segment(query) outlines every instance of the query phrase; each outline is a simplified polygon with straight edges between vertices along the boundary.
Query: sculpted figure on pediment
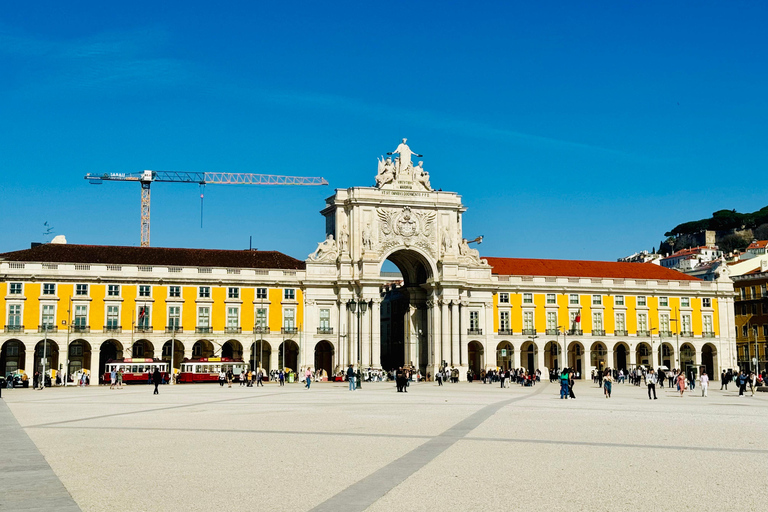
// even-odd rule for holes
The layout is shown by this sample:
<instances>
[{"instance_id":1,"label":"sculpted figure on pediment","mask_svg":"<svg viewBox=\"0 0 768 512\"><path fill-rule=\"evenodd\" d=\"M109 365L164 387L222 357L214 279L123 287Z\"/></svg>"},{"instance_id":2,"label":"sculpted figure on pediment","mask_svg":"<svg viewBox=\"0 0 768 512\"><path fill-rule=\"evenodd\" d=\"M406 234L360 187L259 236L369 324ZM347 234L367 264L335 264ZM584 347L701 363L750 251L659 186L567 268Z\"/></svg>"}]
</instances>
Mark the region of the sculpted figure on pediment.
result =
<instances>
[{"instance_id":1,"label":"sculpted figure on pediment","mask_svg":"<svg viewBox=\"0 0 768 512\"><path fill-rule=\"evenodd\" d=\"M338 246L334 238L330 233L323 242L318 243L317 249L309 255L308 259L311 261L335 261L338 257Z\"/></svg>"},{"instance_id":2,"label":"sculpted figure on pediment","mask_svg":"<svg viewBox=\"0 0 768 512\"><path fill-rule=\"evenodd\" d=\"M411 157L413 156L422 157L423 155L413 152L407 144L407 139L403 137L402 141L394 151L386 154L391 155L395 154L399 155L397 162L397 172L398 176L403 173L407 172L412 165Z\"/></svg>"},{"instance_id":3,"label":"sculpted figure on pediment","mask_svg":"<svg viewBox=\"0 0 768 512\"><path fill-rule=\"evenodd\" d=\"M423 169L423 161L419 161L417 166L414 169L414 180L419 183L428 191L432 191L430 182L429 173Z\"/></svg>"},{"instance_id":4,"label":"sculpted figure on pediment","mask_svg":"<svg viewBox=\"0 0 768 512\"><path fill-rule=\"evenodd\" d=\"M384 185L391 182L395 179L395 166L392 161L391 157L387 157L386 160L382 157L378 161L378 173L376 177L376 186L380 188Z\"/></svg>"}]
</instances>

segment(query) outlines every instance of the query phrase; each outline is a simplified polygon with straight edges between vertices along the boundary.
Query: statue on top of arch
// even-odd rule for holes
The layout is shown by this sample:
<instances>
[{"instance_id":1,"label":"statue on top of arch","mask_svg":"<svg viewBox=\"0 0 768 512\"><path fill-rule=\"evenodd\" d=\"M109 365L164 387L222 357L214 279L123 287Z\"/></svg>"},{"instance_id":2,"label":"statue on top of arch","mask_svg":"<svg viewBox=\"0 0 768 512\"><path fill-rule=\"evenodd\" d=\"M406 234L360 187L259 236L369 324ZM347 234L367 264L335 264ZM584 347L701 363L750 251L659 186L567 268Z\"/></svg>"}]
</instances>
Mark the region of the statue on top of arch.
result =
<instances>
[{"instance_id":1,"label":"statue on top of arch","mask_svg":"<svg viewBox=\"0 0 768 512\"><path fill-rule=\"evenodd\" d=\"M376 188L382 188L388 184L397 182L400 186L396 188L412 189L414 185L418 185L427 191L432 191L428 173L423 168L423 162L419 161L415 167L411 159L412 156L423 157L423 155L413 152L407 144L407 139L403 137L402 141L394 151L387 153L387 158L382 157L378 159L378 173L376 177ZM393 162L392 155L398 155Z\"/></svg>"}]
</instances>

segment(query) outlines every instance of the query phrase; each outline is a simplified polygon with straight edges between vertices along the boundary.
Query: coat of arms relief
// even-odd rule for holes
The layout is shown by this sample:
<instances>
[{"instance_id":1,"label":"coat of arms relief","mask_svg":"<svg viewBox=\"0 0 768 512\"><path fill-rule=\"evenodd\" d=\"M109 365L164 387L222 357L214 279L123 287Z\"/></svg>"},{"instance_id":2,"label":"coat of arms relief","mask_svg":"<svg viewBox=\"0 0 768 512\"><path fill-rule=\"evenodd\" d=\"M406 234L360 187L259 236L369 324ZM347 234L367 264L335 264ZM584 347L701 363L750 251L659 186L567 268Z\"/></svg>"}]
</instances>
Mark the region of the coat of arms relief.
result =
<instances>
[{"instance_id":1,"label":"coat of arms relief","mask_svg":"<svg viewBox=\"0 0 768 512\"><path fill-rule=\"evenodd\" d=\"M376 212L379 219L379 244L382 252L392 247L402 245L409 247L413 246L421 248L429 252L432 256L436 256L434 236L436 213L413 211L407 206L401 209L377 209Z\"/></svg>"}]
</instances>

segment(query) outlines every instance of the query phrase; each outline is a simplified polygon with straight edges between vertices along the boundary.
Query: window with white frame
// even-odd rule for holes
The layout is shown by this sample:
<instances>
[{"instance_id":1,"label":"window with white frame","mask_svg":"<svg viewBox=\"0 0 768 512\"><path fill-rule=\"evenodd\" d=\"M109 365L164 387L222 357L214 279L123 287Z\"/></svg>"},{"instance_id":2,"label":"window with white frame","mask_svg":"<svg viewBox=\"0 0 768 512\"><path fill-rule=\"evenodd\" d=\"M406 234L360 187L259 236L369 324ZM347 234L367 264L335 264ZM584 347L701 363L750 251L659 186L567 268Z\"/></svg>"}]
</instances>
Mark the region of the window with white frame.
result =
<instances>
[{"instance_id":1,"label":"window with white frame","mask_svg":"<svg viewBox=\"0 0 768 512\"><path fill-rule=\"evenodd\" d=\"M682 321L682 331L685 332L691 332L691 316L689 315L682 315L681 319Z\"/></svg>"},{"instance_id":2,"label":"window with white frame","mask_svg":"<svg viewBox=\"0 0 768 512\"><path fill-rule=\"evenodd\" d=\"M623 295L616 295L614 301L615 306L624 306L625 304L625 300Z\"/></svg>"},{"instance_id":3,"label":"window with white frame","mask_svg":"<svg viewBox=\"0 0 768 512\"><path fill-rule=\"evenodd\" d=\"M531 311L525 311L523 314L523 329L530 330L534 329L534 313Z\"/></svg>"},{"instance_id":4,"label":"window with white frame","mask_svg":"<svg viewBox=\"0 0 768 512\"><path fill-rule=\"evenodd\" d=\"M578 330L580 329L580 325L581 321L580 312L570 312L569 317L571 328L571 329Z\"/></svg>"},{"instance_id":5,"label":"window with white frame","mask_svg":"<svg viewBox=\"0 0 768 512\"><path fill-rule=\"evenodd\" d=\"M235 328L239 327L239 308L235 307L227 307L227 328Z\"/></svg>"},{"instance_id":6,"label":"window with white frame","mask_svg":"<svg viewBox=\"0 0 768 512\"><path fill-rule=\"evenodd\" d=\"M88 284L76 284L76 287L75 292L76 296L87 296L88 294Z\"/></svg>"},{"instance_id":7,"label":"window with white frame","mask_svg":"<svg viewBox=\"0 0 768 512\"><path fill-rule=\"evenodd\" d=\"M287 300L295 300L295 289L290 288L286 288L285 290L284 288L284 299Z\"/></svg>"},{"instance_id":8,"label":"window with white frame","mask_svg":"<svg viewBox=\"0 0 768 512\"><path fill-rule=\"evenodd\" d=\"M319 310L319 326L324 332L328 332L330 329L330 309L323 308Z\"/></svg>"},{"instance_id":9,"label":"window with white frame","mask_svg":"<svg viewBox=\"0 0 768 512\"><path fill-rule=\"evenodd\" d=\"M748 325L743 325L742 328L742 336L745 338L749 337L748 336ZM738 330L738 327L737 328Z\"/></svg>"},{"instance_id":10,"label":"window with white frame","mask_svg":"<svg viewBox=\"0 0 768 512\"><path fill-rule=\"evenodd\" d=\"M22 293L22 283L10 283L9 286L9 294L12 295L21 295Z\"/></svg>"},{"instance_id":11,"label":"window with white frame","mask_svg":"<svg viewBox=\"0 0 768 512\"><path fill-rule=\"evenodd\" d=\"M602 312L593 312L593 316L592 321L593 321L593 325L592 327L593 331L602 331L603 329L603 316Z\"/></svg>"},{"instance_id":12,"label":"window with white frame","mask_svg":"<svg viewBox=\"0 0 768 512\"><path fill-rule=\"evenodd\" d=\"M510 311L501 311L499 314L499 329L502 331L510 331Z\"/></svg>"},{"instance_id":13,"label":"window with white frame","mask_svg":"<svg viewBox=\"0 0 768 512\"><path fill-rule=\"evenodd\" d=\"M210 287L206 286L200 286L199 289L199 293L198 297L203 299L207 299L211 297L211 291Z\"/></svg>"},{"instance_id":14,"label":"window with white frame","mask_svg":"<svg viewBox=\"0 0 768 512\"><path fill-rule=\"evenodd\" d=\"M740 287L740 295L742 300L745 300L746 298L746 287L742 287L741 289Z\"/></svg>"},{"instance_id":15,"label":"window with white frame","mask_svg":"<svg viewBox=\"0 0 768 512\"><path fill-rule=\"evenodd\" d=\"M256 288L256 299L267 299L267 288Z\"/></svg>"},{"instance_id":16,"label":"window with white frame","mask_svg":"<svg viewBox=\"0 0 768 512\"><path fill-rule=\"evenodd\" d=\"M592 305L601 305L602 303L602 299L601 295L592 295Z\"/></svg>"},{"instance_id":17,"label":"window with white frame","mask_svg":"<svg viewBox=\"0 0 768 512\"><path fill-rule=\"evenodd\" d=\"M523 296L523 303L526 304L532 304L533 302L533 300L532 293L524 293Z\"/></svg>"},{"instance_id":18,"label":"window with white frame","mask_svg":"<svg viewBox=\"0 0 768 512\"><path fill-rule=\"evenodd\" d=\"M120 285L115 284L111 284L107 286L107 296L110 297L119 297L120 295Z\"/></svg>"},{"instance_id":19,"label":"window with white frame","mask_svg":"<svg viewBox=\"0 0 768 512\"><path fill-rule=\"evenodd\" d=\"M257 308L255 316L255 325L257 328L264 329L267 327L267 308Z\"/></svg>"},{"instance_id":20,"label":"window with white frame","mask_svg":"<svg viewBox=\"0 0 768 512\"><path fill-rule=\"evenodd\" d=\"M141 305L138 309L137 326L140 328L150 328L150 305Z\"/></svg>"},{"instance_id":21,"label":"window with white frame","mask_svg":"<svg viewBox=\"0 0 768 512\"><path fill-rule=\"evenodd\" d=\"M708 308L711 307L711 298L703 298L702 301L702 307Z\"/></svg>"},{"instance_id":22,"label":"window with white frame","mask_svg":"<svg viewBox=\"0 0 768 512\"><path fill-rule=\"evenodd\" d=\"M119 306L107 306L106 325L107 328L116 329L119 325Z\"/></svg>"},{"instance_id":23,"label":"window with white frame","mask_svg":"<svg viewBox=\"0 0 768 512\"><path fill-rule=\"evenodd\" d=\"M549 305L555 305L556 303L556 298L555 294L546 294L546 304Z\"/></svg>"},{"instance_id":24,"label":"window with white frame","mask_svg":"<svg viewBox=\"0 0 768 512\"><path fill-rule=\"evenodd\" d=\"M41 326L50 328L55 325L55 305L43 305L42 309Z\"/></svg>"},{"instance_id":25,"label":"window with white frame","mask_svg":"<svg viewBox=\"0 0 768 512\"><path fill-rule=\"evenodd\" d=\"M557 313L554 311L548 311L546 317L546 327L547 331L551 332L557 329L558 325L557 324Z\"/></svg>"},{"instance_id":26,"label":"window with white frame","mask_svg":"<svg viewBox=\"0 0 768 512\"><path fill-rule=\"evenodd\" d=\"M626 332L626 320L625 313L621 312L617 313L616 312L615 318L616 328L615 326L616 331Z\"/></svg>"},{"instance_id":27,"label":"window with white frame","mask_svg":"<svg viewBox=\"0 0 768 512\"><path fill-rule=\"evenodd\" d=\"M75 314L74 319L74 326L81 328L87 325L87 305L76 305L74 313Z\"/></svg>"},{"instance_id":28,"label":"window with white frame","mask_svg":"<svg viewBox=\"0 0 768 512\"><path fill-rule=\"evenodd\" d=\"M283 312L283 326L286 328L291 329L295 327L295 309L291 308L286 308Z\"/></svg>"},{"instance_id":29,"label":"window with white frame","mask_svg":"<svg viewBox=\"0 0 768 512\"><path fill-rule=\"evenodd\" d=\"M668 307L669 305L668 301L668 297L659 297L659 307Z\"/></svg>"},{"instance_id":30,"label":"window with white frame","mask_svg":"<svg viewBox=\"0 0 768 512\"><path fill-rule=\"evenodd\" d=\"M659 315L659 323L660 331L663 332L670 332L670 318L669 314L664 313Z\"/></svg>"},{"instance_id":31,"label":"window with white frame","mask_svg":"<svg viewBox=\"0 0 768 512\"><path fill-rule=\"evenodd\" d=\"M43 286L43 295L55 295L56 291L56 287L55 283L44 283Z\"/></svg>"},{"instance_id":32,"label":"window with white frame","mask_svg":"<svg viewBox=\"0 0 768 512\"><path fill-rule=\"evenodd\" d=\"M702 321L703 327L703 332L706 333L713 333L713 320L712 315L703 315Z\"/></svg>"},{"instance_id":33,"label":"window with white frame","mask_svg":"<svg viewBox=\"0 0 768 512\"><path fill-rule=\"evenodd\" d=\"M169 291L168 296L171 298L180 298L181 296L181 286L173 285L169 287Z\"/></svg>"},{"instance_id":34,"label":"window with white frame","mask_svg":"<svg viewBox=\"0 0 768 512\"><path fill-rule=\"evenodd\" d=\"M151 286L147 285L139 285L139 297L150 297L151 295Z\"/></svg>"},{"instance_id":35,"label":"window with white frame","mask_svg":"<svg viewBox=\"0 0 768 512\"><path fill-rule=\"evenodd\" d=\"M479 330L479 311L475 310L473 310L469 312L470 331L475 331Z\"/></svg>"},{"instance_id":36,"label":"window with white frame","mask_svg":"<svg viewBox=\"0 0 768 512\"><path fill-rule=\"evenodd\" d=\"M19 327L22 325L21 320L21 304L10 304L8 307L8 325L11 327Z\"/></svg>"},{"instance_id":37,"label":"window with white frame","mask_svg":"<svg viewBox=\"0 0 768 512\"><path fill-rule=\"evenodd\" d=\"M569 297L569 304L572 305L578 305L579 303L579 295L577 294L570 294Z\"/></svg>"},{"instance_id":38,"label":"window with white frame","mask_svg":"<svg viewBox=\"0 0 768 512\"><path fill-rule=\"evenodd\" d=\"M240 297L240 289L237 287L228 287L228 298L231 299L239 299Z\"/></svg>"},{"instance_id":39,"label":"window with white frame","mask_svg":"<svg viewBox=\"0 0 768 512\"><path fill-rule=\"evenodd\" d=\"M638 313L637 317L638 321L638 331L641 332L647 332L648 330L648 317L646 313Z\"/></svg>"},{"instance_id":40,"label":"window with white frame","mask_svg":"<svg viewBox=\"0 0 768 512\"><path fill-rule=\"evenodd\" d=\"M199 306L198 309L198 313L197 326L200 327L206 328L210 327L210 307L206 306Z\"/></svg>"},{"instance_id":41,"label":"window with white frame","mask_svg":"<svg viewBox=\"0 0 768 512\"><path fill-rule=\"evenodd\" d=\"M178 329L181 325L180 321L181 307L179 306L168 306L168 327L172 329Z\"/></svg>"},{"instance_id":42,"label":"window with white frame","mask_svg":"<svg viewBox=\"0 0 768 512\"><path fill-rule=\"evenodd\" d=\"M643 307L647 305L647 301L645 296L637 296L637 306L639 306Z\"/></svg>"},{"instance_id":43,"label":"window with white frame","mask_svg":"<svg viewBox=\"0 0 768 512\"><path fill-rule=\"evenodd\" d=\"M507 304L510 302L509 293L505 292L500 292L499 295L499 303L502 304Z\"/></svg>"},{"instance_id":44,"label":"window with white frame","mask_svg":"<svg viewBox=\"0 0 768 512\"><path fill-rule=\"evenodd\" d=\"M690 297L681 297L680 302L681 300L681 307L690 307Z\"/></svg>"}]
</instances>

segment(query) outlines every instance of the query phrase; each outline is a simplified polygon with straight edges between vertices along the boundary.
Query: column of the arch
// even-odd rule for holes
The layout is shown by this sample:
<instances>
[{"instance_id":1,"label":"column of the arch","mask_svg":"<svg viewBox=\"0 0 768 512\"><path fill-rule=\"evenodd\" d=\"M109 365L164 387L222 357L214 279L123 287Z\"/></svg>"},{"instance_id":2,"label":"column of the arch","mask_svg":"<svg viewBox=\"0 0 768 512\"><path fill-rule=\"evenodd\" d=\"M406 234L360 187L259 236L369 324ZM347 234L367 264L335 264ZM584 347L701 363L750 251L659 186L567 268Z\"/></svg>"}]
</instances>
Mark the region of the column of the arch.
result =
<instances>
[{"instance_id":1,"label":"column of the arch","mask_svg":"<svg viewBox=\"0 0 768 512\"><path fill-rule=\"evenodd\" d=\"M451 342L450 335L451 337L451 326L449 304L448 300L440 300L441 310L440 314L442 327L440 331L440 335L439 339L441 344L441 357L438 362L441 365L444 360L448 365L452 361L450 356L451 352L450 346Z\"/></svg>"},{"instance_id":2,"label":"column of the arch","mask_svg":"<svg viewBox=\"0 0 768 512\"><path fill-rule=\"evenodd\" d=\"M367 306L365 311L359 311L360 319L360 349L361 351L360 360L364 369L370 366L371 354L371 347L370 340L371 332L372 304L366 299Z\"/></svg>"},{"instance_id":3,"label":"column of the arch","mask_svg":"<svg viewBox=\"0 0 768 512\"><path fill-rule=\"evenodd\" d=\"M439 359L439 346L435 342L436 339L435 332L439 323L437 302L433 296L427 302L427 316L426 320L427 326L427 333L426 342L428 345L427 355L428 355L427 367L430 375L434 375L436 363Z\"/></svg>"},{"instance_id":4,"label":"column of the arch","mask_svg":"<svg viewBox=\"0 0 768 512\"><path fill-rule=\"evenodd\" d=\"M460 345L459 331L460 323L460 310L458 301L453 301L451 305L451 360L450 362L452 366L460 366L460 353L459 355Z\"/></svg>"},{"instance_id":5,"label":"column of the arch","mask_svg":"<svg viewBox=\"0 0 768 512\"><path fill-rule=\"evenodd\" d=\"M35 353L34 349L36 343L32 342L32 348L26 348L25 353L25 366L24 370L30 380L30 388L32 385L32 378L37 370L35 358Z\"/></svg>"},{"instance_id":6,"label":"column of the arch","mask_svg":"<svg viewBox=\"0 0 768 512\"><path fill-rule=\"evenodd\" d=\"M371 338L371 363L374 368L381 368L381 298L375 298L372 302L372 313L371 317L372 321Z\"/></svg>"},{"instance_id":7,"label":"column of the arch","mask_svg":"<svg viewBox=\"0 0 768 512\"><path fill-rule=\"evenodd\" d=\"M99 373L99 364L100 356L99 349L95 349L91 345L90 369L90 385L98 385L102 376ZM69 369L67 367L67 374ZM66 365L66 358L65 363Z\"/></svg>"},{"instance_id":8,"label":"column of the arch","mask_svg":"<svg viewBox=\"0 0 768 512\"><path fill-rule=\"evenodd\" d=\"M469 301L462 301L460 311L460 323L459 332L460 356L461 366L468 367L468 340L466 332L469 325Z\"/></svg>"},{"instance_id":9,"label":"column of the arch","mask_svg":"<svg viewBox=\"0 0 768 512\"><path fill-rule=\"evenodd\" d=\"M349 309L347 309L348 319L348 340L349 364L356 365L358 360L357 341L357 331L358 333L357 324L357 309L354 313Z\"/></svg>"}]
</instances>

